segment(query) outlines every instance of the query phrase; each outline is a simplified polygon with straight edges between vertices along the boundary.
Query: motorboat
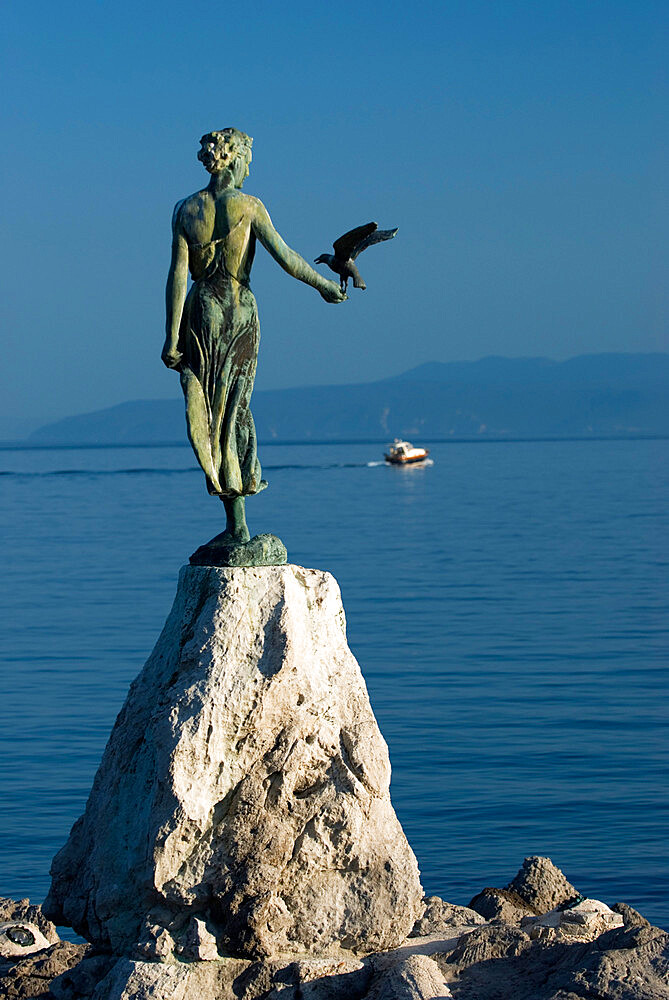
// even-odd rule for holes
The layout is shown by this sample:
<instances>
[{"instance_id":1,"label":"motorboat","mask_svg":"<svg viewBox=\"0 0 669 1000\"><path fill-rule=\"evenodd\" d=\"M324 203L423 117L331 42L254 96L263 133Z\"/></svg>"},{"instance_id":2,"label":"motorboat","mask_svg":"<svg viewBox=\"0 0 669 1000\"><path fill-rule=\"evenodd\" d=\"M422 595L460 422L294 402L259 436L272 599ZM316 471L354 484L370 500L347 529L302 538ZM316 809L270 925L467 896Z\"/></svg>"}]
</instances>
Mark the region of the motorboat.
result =
<instances>
[{"instance_id":1,"label":"motorboat","mask_svg":"<svg viewBox=\"0 0 669 1000\"><path fill-rule=\"evenodd\" d=\"M429 451L424 448L414 447L410 442L402 440L396 438L392 444L388 446L388 449L384 456L386 462L392 464L405 465L419 463L425 461L429 455Z\"/></svg>"}]
</instances>

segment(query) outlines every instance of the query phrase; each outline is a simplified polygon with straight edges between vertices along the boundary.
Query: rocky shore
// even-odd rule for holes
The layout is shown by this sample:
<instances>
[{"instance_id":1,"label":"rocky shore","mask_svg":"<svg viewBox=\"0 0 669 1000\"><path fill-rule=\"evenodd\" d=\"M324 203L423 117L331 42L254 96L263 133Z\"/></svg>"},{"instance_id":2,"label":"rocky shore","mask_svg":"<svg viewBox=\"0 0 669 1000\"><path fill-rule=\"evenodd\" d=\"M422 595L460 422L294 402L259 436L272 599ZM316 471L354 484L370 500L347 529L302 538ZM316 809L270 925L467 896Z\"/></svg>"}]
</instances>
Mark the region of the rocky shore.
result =
<instances>
[{"instance_id":1,"label":"rocky shore","mask_svg":"<svg viewBox=\"0 0 669 1000\"><path fill-rule=\"evenodd\" d=\"M43 906L0 899L0 998L11 1000L434 1000L669 1000L669 936L622 902L612 906L583 896L547 858L530 857L505 887L485 887L465 907L423 895L417 862L391 804L389 753L374 717L361 671L347 644L344 613L337 583L328 573L288 565L246 568L184 567L174 604L155 649L132 686L109 739L84 812L53 861L51 890ZM73 927L88 944L59 941L55 924Z\"/></svg>"},{"instance_id":2,"label":"rocky shore","mask_svg":"<svg viewBox=\"0 0 669 1000\"><path fill-rule=\"evenodd\" d=\"M85 945L59 940L54 925L45 918L40 908L25 901L0 900L0 997L17 1000L186 1000L192 996L202 1000L434 1000L451 997L461 1000L669 1000L669 933L653 926L625 902L610 907L597 900L583 898L548 858L530 857L505 888L484 888L465 908L432 896L422 900L422 913L408 937L396 948L360 956L350 953L332 957L280 955L259 960L215 957L209 960L150 962L139 956L119 956Z\"/></svg>"}]
</instances>

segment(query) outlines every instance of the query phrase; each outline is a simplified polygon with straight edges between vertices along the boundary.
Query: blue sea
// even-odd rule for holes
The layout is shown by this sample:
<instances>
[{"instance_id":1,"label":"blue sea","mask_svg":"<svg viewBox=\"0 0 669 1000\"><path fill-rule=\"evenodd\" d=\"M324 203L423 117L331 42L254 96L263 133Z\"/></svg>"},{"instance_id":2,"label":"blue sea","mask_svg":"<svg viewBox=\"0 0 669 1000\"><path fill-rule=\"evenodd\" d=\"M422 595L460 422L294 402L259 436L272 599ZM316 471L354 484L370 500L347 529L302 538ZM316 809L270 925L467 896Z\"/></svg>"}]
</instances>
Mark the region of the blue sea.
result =
<instances>
[{"instance_id":1,"label":"blue sea","mask_svg":"<svg viewBox=\"0 0 669 1000\"><path fill-rule=\"evenodd\" d=\"M259 452L271 488L247 503L251 532L276 532L288 546L290 562L332 571L341 585L351 646L361 665L393 765L392 796L398 814L419 861L425 891L465 905L483 886L505 886L529 854L549 855L581 892L609 902L627 901L655 923L669 928L669 755L666 666L667 658L669 440L432 443L429 466L397 469L381 463L381 444L264 445ZM106 741L129 684L151 651L172 603L179 569L194 549L223 528L223 506L208 494L189 447L0 450L4 571L0 582L3 619L0 754L0 894L42 900L48 890L50 861L81 812Z\"/></svg>"}]
</instances>

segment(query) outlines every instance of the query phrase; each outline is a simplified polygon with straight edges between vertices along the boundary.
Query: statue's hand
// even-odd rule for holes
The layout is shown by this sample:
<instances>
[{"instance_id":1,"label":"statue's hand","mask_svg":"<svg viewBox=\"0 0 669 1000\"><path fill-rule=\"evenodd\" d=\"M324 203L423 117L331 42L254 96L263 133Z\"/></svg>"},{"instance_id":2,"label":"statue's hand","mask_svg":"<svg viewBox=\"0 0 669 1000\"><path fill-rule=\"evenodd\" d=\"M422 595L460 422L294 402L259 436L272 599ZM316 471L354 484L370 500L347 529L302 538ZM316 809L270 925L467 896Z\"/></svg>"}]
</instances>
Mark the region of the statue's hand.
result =
<instances>
[{"instance_id":1,"label":"statue's hand","mask_svg":"<svg viewBox=\"0 0 669 1000\"><path fill-rule=\"evenodd\" d=\"M339 285L332 281L328 281L326 287L319 289L321 295L326 302L333 303L337 303L342 302L347 299L347 295L342 291Z\"/></svg>"},{"instance_id":2,"label":"statue's hand","mask_svg":"<svg viewBox=\"0 0 669 1000\"><path fill-rule=\"evenodd\" d=\"M182 359L182 355L176 348L167 343L166 342L161 354L161 358L166 367L173 369L177 369Z\"/></svg>"}]
</instances>

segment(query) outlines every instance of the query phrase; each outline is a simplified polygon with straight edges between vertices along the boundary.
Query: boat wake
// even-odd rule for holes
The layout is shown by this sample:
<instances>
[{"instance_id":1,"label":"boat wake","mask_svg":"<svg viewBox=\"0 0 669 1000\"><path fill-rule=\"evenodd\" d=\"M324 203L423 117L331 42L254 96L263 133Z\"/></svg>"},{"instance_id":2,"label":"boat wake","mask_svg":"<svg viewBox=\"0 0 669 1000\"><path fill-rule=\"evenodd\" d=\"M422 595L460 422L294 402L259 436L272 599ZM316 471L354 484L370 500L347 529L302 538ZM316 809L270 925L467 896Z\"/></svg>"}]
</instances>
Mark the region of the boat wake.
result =
<instances>
[{"instance_id":1,"label":"boat wake","mask_svg":"<svg viewBox=\"0 0 669 1000\"><path fill-rule=\"evenodd\" d=\"M366 463L367 468L380 467L390 467L406 469L419 469L434 465L434 459L428 458L419 462L405 463L407 464L392 463L385 460L377 461L371 461Z\"/></svg>"}]
</instances>

